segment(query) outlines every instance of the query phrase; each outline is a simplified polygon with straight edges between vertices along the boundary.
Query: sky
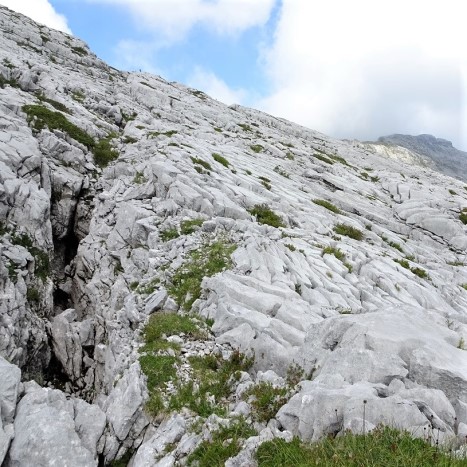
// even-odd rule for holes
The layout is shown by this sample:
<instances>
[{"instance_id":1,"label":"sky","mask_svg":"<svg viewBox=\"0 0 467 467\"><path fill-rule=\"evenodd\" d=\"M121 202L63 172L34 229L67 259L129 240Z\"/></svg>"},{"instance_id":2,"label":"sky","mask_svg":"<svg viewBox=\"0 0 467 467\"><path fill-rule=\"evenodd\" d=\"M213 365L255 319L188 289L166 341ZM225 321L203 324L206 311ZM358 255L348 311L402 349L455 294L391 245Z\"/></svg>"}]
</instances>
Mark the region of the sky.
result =
<instances>
[{"instance_id":1,"label":"sky","mask_svg":"<svg viewBox=\"0 0 467 467\"><path fill-rule=\"evenodd\" d=\"M201 90L227 104L237 103L283 117L334 137L367 140L394 133L415 134L429 133L450 140L460 149L467 150L467 55L463 50L467 41L467 30L463 23L464 0L111 0L0 0L0 3L29 16L37 21L83 39L98 56L114 67L131 71L140 70L155 73L170 81L177 81Z\"/></svg>"}]
</instances>

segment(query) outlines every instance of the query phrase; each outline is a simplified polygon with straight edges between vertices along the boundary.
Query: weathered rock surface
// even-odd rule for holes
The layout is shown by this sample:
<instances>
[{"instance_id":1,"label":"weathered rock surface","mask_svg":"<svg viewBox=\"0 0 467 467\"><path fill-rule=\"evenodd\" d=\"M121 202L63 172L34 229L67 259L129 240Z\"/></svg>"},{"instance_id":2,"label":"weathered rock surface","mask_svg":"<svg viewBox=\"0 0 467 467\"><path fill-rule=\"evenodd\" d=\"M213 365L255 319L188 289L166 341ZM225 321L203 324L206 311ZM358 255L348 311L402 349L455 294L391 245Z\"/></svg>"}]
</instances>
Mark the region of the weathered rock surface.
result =
<instances>
[{"instance_id":1,"label":"weathered rock surface","mask_svg":"<svg viewBox=\"0 0 467 467\"><path fill-rule=\"evenodd\" d=\"M251 407L240 394L259 380L280 385L291 367L298 364L305 370L298 392L278 411L276 423L258 425L258 436L250 438L230 466L250 462L258 442L278 436L312 439L347 428L360 432L382 422L417 432L434 426L447 438L463 433L467 424L467 352L463 350L467 336L467 228L460 218L467 205L467 191L461 182L420 166L387 157L384 151L372 153L365 146L332 138L254 110L222 104L194 90L146 73L122 73L103 64L81 40L47 29L0 6L0 375L10 375L1 380L0 460L6 453L7 465L30 466L34 455L45 465L97 465L132 452L132 466L149 465L157 454L160 465L171 465L189 455L201 441L200 434L189 431L194 415L185 410L163 421L146 416L147 382L138 362L142 328L152 314L180 308L169 292L173 273L205 242L224 240L236 244L231 269L203 280L201 296L191 310L213 320L214 338L190 347L184 335L167 336L189 356L229 353L232 346L255 357L252 375L242 374L233 389L230 412L251 417ZM88 135L88 147L74 131L47 127L27 117L25 105L36 105L59 114ZM280 217L281 228L259 223L249 210L264 204ZM105 167L98 166L95 147L108 141L118 156ZM358 240L335 230L340 223L362 232ZM198 222L191 230L183 227L190 219ZM20 391L20 370L26 391ZM215 427L204 421L203 430ZM169 453L164 447L178 443ZM189 379L186 367L178 369Z\"/></svg>"}]
</instances>

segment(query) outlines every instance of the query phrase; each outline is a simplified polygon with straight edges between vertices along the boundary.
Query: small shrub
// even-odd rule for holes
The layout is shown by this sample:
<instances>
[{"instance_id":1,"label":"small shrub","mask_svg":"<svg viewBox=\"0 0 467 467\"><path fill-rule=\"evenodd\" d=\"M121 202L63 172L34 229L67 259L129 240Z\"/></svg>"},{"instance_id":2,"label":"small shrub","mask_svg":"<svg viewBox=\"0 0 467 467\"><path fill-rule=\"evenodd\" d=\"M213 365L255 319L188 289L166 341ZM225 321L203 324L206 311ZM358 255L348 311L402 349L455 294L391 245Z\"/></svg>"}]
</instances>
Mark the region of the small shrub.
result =
<instances>
[{"instance_id":1,"label":"small shrub","mask_svg":"<svg viewBox=\"0 0 467 467\"><path fill-rule=\"evenodd\" d=\"M40 102L45 102L49 104L55 108L55 109L60 111L71 115L72 113L73 112L69 109L63 104L57 101L50 98L45 97L42 93L38 93L37 96Z\"/></svg>"},{"instance_id":2,"label":"small shrub","mask_svg":"<svg viewBox=\"0 0 467 467\"><path fill-rule=\"evenodd\" d=\"M178 238L180 235L177 229L176 228L172 228L160 232L159 235L162 241L166 242L173 239Z\"/></svg>"},{"instance_id":3,"label":"small shrub","mask_svg":"<svg viewBox=\"0 0 467 467\"><path fill-rule=\"evenodd\" d=\"M28 303L33 304L38 304L40 301L40 294L38 289L34 287L28 287L26 296Z\"/></svg>"},{"instance_id":4,"label":"small shrub","mask_svg":"<svg viewBox=\"0 0 467 467\"><path fill-rule=\"evenodd\" d=\"M329 254L334 255L338 260L343 261L344 261L346 257L344 253L339 249L329 246L327 247L325 247L322 251L322 255Z\"/></svg>"},{"instance_id":5,"label":"small shrub","mask_svg":"<svg viewBox=\"0 0 467 467\"><path fill-rule=\"evenodd\" d=\"M335 232L339 235L343 235L348 237L359 241L363 239L363 232L362 232L358 229L348 225L344 224L337 224L334 228L334 232Z\"/></svg>"},{"instance_id":6,"label":"small shrub","mask_svg":"<svg viewBox=\"0 0 467 467\"><path fill-rule=\"evenodd\" d=\"M173 312L159 312L150 316L150 318L143 331L143 334L146 345L143 349L147 350L151 350L153 344L160 340L164 336L177 335L183 333L193 339L203 339L206 337L206 333L202 331L193 319L189 316L180 314Z\"/></svg>"},{"instance_id":7,"label":"small shrub","mask_svg":"<svg viewBox=\"0 0 467 467\"><path fill-rule=\"evenodd\" d=\"M290 176L284 169L279 166L276 166L273 170L277 173L286 178L290 178Z\"/></svg>"},{"instance_id":8,"label":"small shrub","mask_svg":"<svg viewBox=\"0 0 467 467\"><path fill-rule=\"evenodd\" d=\"M252 414L255 419L261 422L266 422L275 417L278 411L287 401L287 388L282 388L274 387L270 382L261 382L252 386L244 393L244 397L248 398L248 397L253 396L253 400L250 402L253 409Z\"/></svg>"},{"instance_id":9,"label":"small shrub","mask_svg":"<svg viewBox=\"0 0 467 467\"><path fill-rule=\"evenodd\" d=\"M263 180L262 179L261 183L266 189L270 191L272 189L272 185L269 183Z\"/></svg>"},{"instance_id":10,"label":"small shrub","mask_svg":"<svg viewBox=\"0 0 467 467\"><path fill-rule=\"evenodd\" d=\"M125 136L124 140L122 141L126 144L133 144L137 142L138 141L137 138L136 138L129 136Z\"/></svg>"},{"instance_id":11,"label":"small shrub","mask_svg":"<svg viewBox=\"0 0 467 467\"><path fill-rule=\"evenodd\" d=\"M71 50L75 53L81 56L85 56L89 54L88 53L83 47L71 47Z\"/></svg>"},{"instance_id":12,"label":"small shrub","mask_svg":"<svg viewBox=\"0 0 467 467\"><path fill-rule=\"evenodd\" d=\"M295 158L295 157L291 152L287 152L286 154L286 158L290 160L294 160Z\"/></svg>"},{"instance_id":13,"label":"small shrub","mask_svg":"<svg viewBox=\"0 0 467 467\"><path fill-rule=\"evenodd\" d=\"M201 166L207 170L212 170L212 166L207 162L199 158L189 156L194 164L197 164Z\"/></svg>"},{"instance_id":14,"label":"small shrub","mask_svg":"<svg viewBox=\"0 0 467 467\"><path fill-rule=\"evenodd\" d=\"M304 369L299 365L295 363L293 363L288 367L286 377L287 384L292 387L295 387L298 383L304 379Z\"/></svg>"},{"instance_id":15,"label":"small shrub","mask_svg":"<svg viewBox=\"0 0 467 467\"><path fill-rule=\"evenodd\" d=\"M247 169L246 171L245 169L245 172L246 174L251 176L252 174L252 172L251 171Z\"/></svg>"},{"instance_id":16,"label":"small shrub","mask_svg":"<svg viewBox=\"0 0 467 467\"><path fill-rule=\"evenodd\" d=\"M424 269L417 267L413 267L415 268L410 268L411 272L421 278L428 278L428 274Z\"/></svg>"},{"instance_id":17,"label":"small shrub","mask_svg":"<svg viewBox=\"0 0 467 467\"><path fill-rule=\"evenodd\" d=\"M390 241L389 240L388 245L396 249L402 253L404 253L404 252L400 244Z\"/></svg>"},{"instance_id":18,"label":"small shrub","mask_svg":"<svg viewBox=\"0 0 467 467\"><path fill-rule=\"evenodd\" d=\"M231 388L235 378L241 371L247 371L253 363L253 359L248 358L237 350L232 353L229 359L224 360L221 355L216 355L212 354L203 356L192 356L189 360L193 370L193 378L190 382L179 387L177 393L170 398L169 405L170 410L180 411L184 407L186 407L203 417L207 417L213 413L225 416L228 403L227 398L231 392Z\"/></svg>"},{"instance_id":19,"label":"small shrub","mask_svg":"<svg viewBox=\"0 0 467 467\"><path fill-rule=\"evenodd\" d=\"M95 146L93 151L95 163L102 168L106 167L109 163L118 158L119 154L111 145L110 141L114 135L109 136L109 137L101 139Z\"/></svg>"},{"instance_id":20,"label":"small shrub","mask_svg":"<svg viewBox=\"0 0 467 467\"><path fill-rule=\"evenodd\" d=\"M73 100L77 101L77 102L81 103L85 100L86 96L85 95L82 91L78 90L74 90L76 91L73 91L71 96Z\"/></svg>"},{"instance_id":21,"label":"small shrub","mask_svg":"<svg viewBox=\"0 0 467 467\"><path fill-rule=\"evenodd\" d=\"M51 131L56 129L67 133L69 136L90 149L94 147L95 143L92 137L83 130L70 122L67 119L62 113L49 110L49 109L41 105L25 105L21 108L27 115L28 122L32 127L35 132L39 132L47 126Z\"/></svg>"},{"instance_id":22,"label":"small shrub","mask_svg":"<svg viewBox=\"0 0 467 467\"><path fill-rule=\"evenodd\" d=\"M405 259L394 259L395 262L399 264L404 268L406 269L410 269L410 263Z\"/></svg>"},{"instance_id":23,"label":"small shrub","mask_svg":"<svg viewBox=\"0 0 467 467\"><path fill-rule=\"evenodd\" d=\"M265 148L261 145L257 144L258 145L251 145L250 148L253 152L258 153L262 152L264 149Z\"/></svg>"},{"instance_id":24,"label":"small shrub","mask_svg":"<svg viewBox=\"0 0 467 467\"><path fill-rule=\"evenodd\" d=\"M169 293L173 296L176 302L185 309L189 310L194 302L201 296L201 283L204 277L209 277L228 268L232 265L231 255L236 248L236 245L225 243L221 241L217 241L209 245L205 245L196 250L191 252L189 259L175 272L171 280L172 284L168 289Z\"/></svg>"},{"instance_id":25,"label":"small shrub","mask_svg":"<svg viewBox=\"0 0 467 467\"><path fill-rule=\"evenodd\" d=\"M141 184L146 182L147 181L146 177L145 177L143 172L141 172L137 171L134 177L133 182L133 183L137 184Z\"/></svg>"},{"instance_id":26,"label":"small shrub","mask_svg":"<svg viewBox=\"0 0 467 467\"><path fill-rule=\"evenodd\" d=\"M313 156L317 159L330 165L332 165L335 163L327 157L324 156L318 153L313 154Z\"/></svg>"},{"instance_id":27,"label":"small shrub","mask_svg":"<svg viewBox=\"0 0 467 467\"><path fill-rule=\"evenodd\" d=\"M341 214L341 212L339 208L334 205L330 202L326 200L319 199L315 199L314 201L313 199L313 203L321 206L327 209L332 212L337 214Z\"/></svg>"},{"instance_id":28,"label":"small shrub","mask_svg":"<svg viewBox=\"0 0 467 467\"><path fill-rule=\"evenodd\" d=\"M228 426L219 428L219 430L212 433L212 441L204 441L188 456L188 465L196 465L199 467L222 467L228 459L235 456L240 452L241 446L241 441L255 435L257 432L242 419L237 419Z\"/></svg>"},{"instance_id":29,"label":"small shrub","mask_svg":"<svg viewBox=\"0 0 467 467\"><path fill-rule=\"evenodd\" d=\"M257 222L261 224L266 224L277 228L282 227L286 227L282 220L280 216L275 213L266 205L256 205L251 209L249 211L250 214L256 217Z\"/></svg>"},{"instance_id":30,"label":"small shrub","mask_svg":"<svg viewBox=\"0 0 467 467\"><path fill-rule=\"evenodd\" d=\"M190 220L182 221L180 226L181 234L184 235L188 235L194 233L197 229L199 227L203 224L204 220L200 218L198 219L194 219Z\"/></svg>"},{"instance_id":31,"label":"small shrub","mask_svg":"<svg viewBox=\"0 0 467 467\"><path fill-rule=\"evenodd\" d=\"M463 289L467 290L467 283L463 283L465 284L460 284L460 285Z\"/></svg>"},{"instance_id":32,"label":"small shrub","mask_svg":"<svg viewBox=\"0 0 467 467\"><path fill-rule=\"evenodd\" d=\"M456 191L455 191L451 189L449 189L448 192L452 195L457 195Z\"/></svg>"},{"instance_id":33,"label":"small shrub","mask_svg":"<svg viewBox=\"0 0 467 467\"><path fill-rule=\"evenodd\" d=\"M459 218L459 219L463 224L467 224L467 212L464 211L460 213Z\"/></svg>"},{"instance_id":34,"label":"small shrub","mask_svg":"<svg viewBox=\"0 0 467 467\"><path fill-rule=\"evenodd\" d=\"M212 153L212 156L215 161L221 164L225 167L229 167L230 163L229 162L226 158L221 155L217 153Z\"/></svg>"},{"instance_id":35,"label":"small shrub","mask_svg":"<svg viewBox=\"0 0 467 467\"><path fill-rule=\"evenodd\" d=\"M251 127L247 124L236 124L240 127L245 131L250 132L252 131Z\"/></svg>"},{"instance_id":36,"label":"small shrub","mask_svg":"<svg viewBox=\"0 0 467 467\"><path fill-rule=\"evenodd\" d=\"M294 245L290 244L285 244L286 247L292 252L296 251L296 247Z\"/></svg>"}]
</instances>

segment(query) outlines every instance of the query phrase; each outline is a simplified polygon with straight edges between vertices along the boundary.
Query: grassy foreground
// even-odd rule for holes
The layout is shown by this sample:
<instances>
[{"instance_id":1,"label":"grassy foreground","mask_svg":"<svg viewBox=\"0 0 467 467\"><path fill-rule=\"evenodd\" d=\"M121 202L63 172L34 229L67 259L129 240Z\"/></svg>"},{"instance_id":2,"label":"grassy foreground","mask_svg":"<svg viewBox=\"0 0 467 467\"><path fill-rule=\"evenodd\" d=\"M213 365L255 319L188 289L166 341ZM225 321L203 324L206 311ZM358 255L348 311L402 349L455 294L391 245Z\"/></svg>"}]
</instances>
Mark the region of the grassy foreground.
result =
<instances>
[{"instance_id":1,"label":"grassy foreground","mask_svg":"<svg viewBox=\"0 0 467 467\"><path fill-rule=\"evenodd\" d=\"M364 436L349 433L337 438L327 438L315 444L305 444L295 437L290 444L279 438L262 444L257 451L258 467L283 467L287 466L302 467L314 466L327 467L422 467L430 466L441 467L456 467L467 466L467 459L457 459L422 440L413 438L409 433L400 431L387 427L379 427L371 433Z\"/></svg>"}]
</instances>

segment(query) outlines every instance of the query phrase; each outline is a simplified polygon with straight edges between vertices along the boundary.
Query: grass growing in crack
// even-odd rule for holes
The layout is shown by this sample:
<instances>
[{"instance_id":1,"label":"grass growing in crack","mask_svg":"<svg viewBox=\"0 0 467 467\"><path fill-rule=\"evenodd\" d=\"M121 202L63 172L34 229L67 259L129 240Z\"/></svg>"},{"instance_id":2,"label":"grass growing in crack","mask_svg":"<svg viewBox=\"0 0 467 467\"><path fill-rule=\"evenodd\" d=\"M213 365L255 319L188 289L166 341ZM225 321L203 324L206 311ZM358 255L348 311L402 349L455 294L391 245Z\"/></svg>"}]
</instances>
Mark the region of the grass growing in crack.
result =
<instances>
[{"instance_id":1,"label":"grass growing in crack","mask_svg":"<svg viewBox=\"0 0 467 467\"><path fill-rule=\"evenodd\" d=\"M312 156L319 160L328 164L332 165L335 163L327 157L324 156L318 153L316 153Z\"/></svg>"},{"instance_id":2,"label":"grass growing in crack","mask_svg":"<svg viewBox=\"0 0 467 467\"><path fill-rule=\"evenodd\" d=\"M111 146L110 141L114 136L113 133L106 138L101 139L95 146L93 151L94 155L94 159L97 165L102 168L106 167L109 163L118 158L118 152Z\"/></svg>"},{"instance_id":3,"label":"grass growing in crack","mask_svg":"<svg viewBox=\"0 0 467 467\"><path fill-rule=\"evenodd\" d=\"M21 246L27 249L34 258L35 263L35 267L34 272L37 277L44 281L46 280L50 273L50 262L48 253L33 245L33 243L31 239L28 235L23 233L24 234L11 234L11 241L13 244Z\"/></svg>"},{"instance_id":4,"label":"grass growing in crack","mask_svg":"<svg viewBox=\"0 0 467 467\"><path fill-rule=\"evenodd\" d=\"M256 217L257 222L261 224L266 224L277 228L280 227L285 227L283 221L280 216L275 213L266 205L256 205L251 209L249 211L250 214Z\"/></svg>"},{"instance_id":5,"label":"grass growing in crack","mask_svg":"<svg viewBox=\"0 0 467 467\"><path fill-rule=\"evenodd\" d=\"M421 278L427 278L429 277L427 272L423 269L418 267L411 267L409 261L406 259L394 259L395 262L399 264L404 268L409 270L414 274Z\"/></svg>"},{"instance_id":6,"label":"grass growing in crack","mask_svg":"<svg viewBox=\"0 0 467 467\"><path fill-rule=\"evenodd\" d=\"M69 109L63 104L57 101L47 97L41 93L38 93L37 96L40 102L45 102L49 104L55 108L55 109L60 111L71 115L72 111Z\"/></svg>"},{"instance_id":7,"label":"grass growing in crack","mask_svg":"<svg viewBox=\"0 0 467 467\"><path fill-rule=\"evenodd\" d=\"M89 149L93 148L95 144L93 138L86 132L69 121L62 113L49 110L49 109L41 105L25 105L21 108L27 115L27 120L35 132L39 132L47 126L50 130L59 130L68 134L69 136L85 146Z\"/></svg>"},{"instance_id":8,"label":"grass growing in crack","mask_svg":"<svg viewBox=\"0 0 467 467\"><path fill-rule=\"evenodd\" d=\"M203 441L188 458L188 465L196 464L199 467L223 467L226 460L237 455L240 451L241 447L241 441L250 437L256 435L256 431L240 417L232 422L229 426L220 428L212 434L212 441Z\"/></svg>"},{"instance_id":9,"label":"grass growing in crack","mask_svg":"<svg viewBox=\"0 0 467 467\"><path fill-rule=\"evenodd\" d=\"M167 312L160 312L152 315L145 327L143 333L146 344L145 349L151 349L151 345L160 340L164 335L167 336L183 333L193 339L203 339L206 337L206 333L202 330L190 316Z\"/></svg>"},{"instance_id":10,"label":"grass growing in crack","mask_svg":"<svg viewBox=\"0 0 467 467\"><path fill-rule=\"evenodd\" d=\"M221 164L225 167L229 167L230 163L229 162L226 158L221 155L217 153L212 153L212 156L215 161Z\"/></svg>"},{"instance_id":11,"label":"grass growing in crack","mask_svg":"<svg viewBox=\"0 0 467 467\"><path fill-rule=\"evenodd\" d=\"M143 331L143 335L145 343L141 350L142 354L139 359L142 371L147 377L147 385L150 397L146 405L146 409L150 414L155 415L164 410L165 406L162 396L162 391L167 383L176 379L177 373L176 364L180 362L180 358L177 355L180 349L179 345L168 341L163 337L183 333L190 338L195 339L204 339L207 332L200 328L197 324L191 317L174 313L159 312L151 316ZM175 355L166 353L168 349L175 351Z\"/></svg>"},{"instance_id":12,"label":"grass growing in crack","mask_svg":"<svg viewBox=\"0 0 467 467\"><path fill-rule=\"evenodd\" d=\"M256 456L258 467L269 467L294 466L309 467L313 466L328 467L392 466L410 466L459 467L465 464L465 459L457 459L453 458L436 446L432 446L424 440L412 437L408 432L400 431L387 427L379 426L373 431L365 435L358 435L347 433L340 437L327 437L314 444L306 444L295 438L289 443L279 438L261 444L257 451Z\"/></svg>"},{"instance_id":13,"label":"grass growing in crack","mask_svg":"<svg viewBox=\"0 0 467 467\"><path fill-rule=\"evenodd\" d=\"M343 263L346 268L348 269L349 273L351 273L353 269L352 265L348 262L346 260L346 255L339 249L329 246L330 247L326 247L322 250L322 254L323 256L326 254L330 254L334 256Z\"/></svg>"},{"instance_id":14,"label":"grass growing in crack","mask_svg":"<svg viewBox=\"0 0 467 467\"><path fill-rule=\"evenodd\" d=\"M282 167L278 166L277 166L272 170L277 173L286 178L290 178L290 174L283 169Z\"/></svg>"},{"instance_id":15,"label":"grass growing in crack","mask_svg":"<svg viewBox=\"0 0 467 467\"><path fill-rule=\"evenodd\" d=\"M275 387L270 382L261 382L250 387L243 395L247 398L253 396L250 403L253 409L252 414L257 421L266 422L275 417L278 411L288 400L287 395L288 389L284 387L283 388Z\"/></svg>"},{"instance_id":16,"label":"grass growing in crack","mask_svg":"<svg viewBox=\"0 0 467 467\"><path fill-rule=\"evenodd\" d=\"M221 241L217 241L213 243L201 246L199 249L191 252L188 259L172 276L171 285L167 290L174 298L179 305L188 310L201 295L201 283L204 277L210 277L232 266L231 255L237 246Z\"/></svg>"},{"instance_id":17,"label":"grass growing in crack","mask_svg":"<svg viewBox=\"0 0 467 467\"><path fill-rule=\"evenodd\" d=\"M183 221L181 222L180 229L182 235L189 235L193 233L203 224L204 220L205 219L198 218L200 219L195 219Z\"/></svg>"},{"instance_id":18,"label":"grass growing in crack","mask_svg":"<svg viewBox=\"0 0 467 467\"><path fill-rule=\"evenodd\" d=\"M202 159L194 157L191 156L190 158L194 164L197 164L201 166L205 169L208 170L212 170L212 166L207 162Z\"/></svg>"},{"instance_id":19,"label":"grass growing in crack","mask_svg":"<svg viewBox=\"0 0 467 467\"><path fill-rule=\"evenodd\" d=\"M253 152L258 153L262 152L264 149L265 148L261 145L257 144L258 145L251 145L250 148Z\"/></svg>"},{"instance_id":20,"label":"grass growing in crack","mask_svg":"<svg viewBox=\"0 0 467 467\"><path fill-rule=\"evenodd\" d=\"M341 212L339 208L334 205L330 202L326 200L318 199L314 199L313 202L315 204L323 207L334 213L339 214L341 214Z\"/></svg>"},{"instance_id":21,"label":"grass growing in crack","mask_svg":"<svg viewBox=\"0 0 467 467\"><path fill-rule=\"evenodd\" d=\"M178 411L186 407L203 417L207 417L214 413L221 416L226 414L226 409L227 405L226 398L231 394L231 387L236 375L241 371L246 371L251 367L253 360L240 353L239 351L234 351L228 360L224 360L221 355L194 356L189 359L193 370L193 379L189 382L179 387L177 393L171 397L168 409Z\"/></svg>"},{"instance_id":22,"label":"grass growing in crack","mask_svg":"<svg viewBox=\"0 0 467 467\"><path fill-rule=\"evenodd\" d=\"M353 227L346 224L337 224L334 228L333 230L339 235L343 235L348 237L359 241L363 239L363 232L358 229Z\"/></svg>"},{"instance_id":23,"label":"grass growing in crack","mask_svg":"<svg viewBox=\"0 0 467 467\"><path fill-rule=\"evenodd\" d=\"M160 232L159 235L162 241L165 242L179 237L180 235L177 229L176 228L172 228Z\"/></svg>"},{"instance_id":24,"label":"grass growing in crack","mask_svg":"<svg viewBox=\"0 0 467 467\"><path fill-rule=\"evenodd\" d=\"M326 254L330 254L334 256L339 260L343 262L346 258L346 255L339 249L332 247L328 246L330 247L326 247L322 250L322 254L323 256Z\"/></svg>"}]
</instances>

